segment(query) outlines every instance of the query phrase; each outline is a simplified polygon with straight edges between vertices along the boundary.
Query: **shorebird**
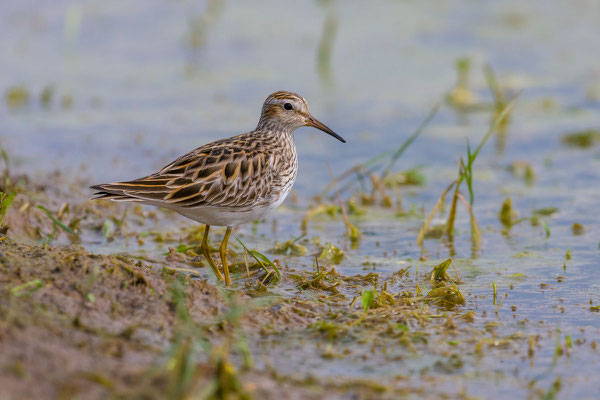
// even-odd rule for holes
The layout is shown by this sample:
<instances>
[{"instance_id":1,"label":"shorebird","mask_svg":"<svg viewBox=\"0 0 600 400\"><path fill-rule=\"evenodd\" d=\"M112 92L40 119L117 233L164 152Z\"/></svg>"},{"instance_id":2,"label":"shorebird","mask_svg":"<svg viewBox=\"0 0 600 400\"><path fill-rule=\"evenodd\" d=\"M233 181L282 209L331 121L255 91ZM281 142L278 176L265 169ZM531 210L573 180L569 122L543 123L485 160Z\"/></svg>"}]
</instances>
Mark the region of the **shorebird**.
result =
<instances>
[{"instance_id":1,"label":"shorebird","mask_svg":"<svg viewBox=\"0 0 600 400\"><path fill-rule=\"evenodd\" d=\"M249 132L206 144L180 157L155 173L135 180L90 186L97 191L94 199L105 199L122 202L134 202L167 208L195 221L205 224L204 234L201 249L218 280L230 285L231 281L227 259L227 247L232 227L260 219L279 206L290 192L297 175L298 165L293 133L299 127L310 126L318 129L345 143L343 138L312 116L305 99L297 94L285 91L277 91L268 96L263 105L260 118L256 128ZM220 255L223 271L222 275L211 256L208 240L210 226L227 226L226 232L220 246Z\"/></svg>"}]
</instances>

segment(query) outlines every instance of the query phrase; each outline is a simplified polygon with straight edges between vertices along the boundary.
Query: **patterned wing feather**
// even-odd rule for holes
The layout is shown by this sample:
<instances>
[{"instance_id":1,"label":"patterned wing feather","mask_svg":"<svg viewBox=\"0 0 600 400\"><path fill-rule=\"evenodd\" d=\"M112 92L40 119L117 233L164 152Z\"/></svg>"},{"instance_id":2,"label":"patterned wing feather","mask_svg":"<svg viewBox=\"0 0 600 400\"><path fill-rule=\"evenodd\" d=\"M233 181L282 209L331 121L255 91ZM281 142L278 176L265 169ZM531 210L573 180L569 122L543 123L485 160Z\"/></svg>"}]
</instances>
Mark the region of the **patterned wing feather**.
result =
<instances>
[{"instance_id":1,"label":"patterned wing feather","mask_svg":"<svg viewBox=\"0 0 600 400\"><path fill-rule=\"evenodd\" d=\"M272 165L273 158L271 153L263 147L261 152L256 150L256 137L245 134L232 139L218 141L201 147L179 158L152 175L131 181L91 186L97 191L96 198L109 199L117 201L157 202L169 204L175 207L200 207L205 206L244 207L259 204L269 196L274 177Z\"/></svg>"}]
</instances>

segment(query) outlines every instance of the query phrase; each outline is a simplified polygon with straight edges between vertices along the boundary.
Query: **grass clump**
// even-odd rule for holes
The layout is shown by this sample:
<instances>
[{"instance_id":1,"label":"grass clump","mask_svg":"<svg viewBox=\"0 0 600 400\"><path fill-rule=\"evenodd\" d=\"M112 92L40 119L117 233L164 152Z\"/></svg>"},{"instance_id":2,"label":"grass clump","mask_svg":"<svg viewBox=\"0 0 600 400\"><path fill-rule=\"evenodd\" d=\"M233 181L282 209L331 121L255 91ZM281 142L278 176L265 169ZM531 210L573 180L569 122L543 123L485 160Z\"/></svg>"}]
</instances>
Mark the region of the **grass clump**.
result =
<instances>
[{"instance_id":1,"label":"grass clump","mask_svg":"<svg viewBox=\"0 0 600 400\"><path fill-rule=\"evenodd\" d=\"M466 301L462 293L459 289L454 283L450 285L442 286L431 289L427 295L426 299L441 307L448 309L453 309L460 305L464 305Z\"/></svg>"},{"instance_id":2,"label":"grass clump","mask_svg":"<svg viewBox=\"0 0 600 400\"><path fill-rule=\"evenodd\" d=\"M302 290L312 290L325 291L334 294L338 294L339 292L338 287L342 281L337 271L333 268L329 270L320 267L318 263L318 258L315 257L316 264L314 272L305 272L301 274L291 274L290 278L296 281L296 287Z\"/></svg>"}]
</instances>

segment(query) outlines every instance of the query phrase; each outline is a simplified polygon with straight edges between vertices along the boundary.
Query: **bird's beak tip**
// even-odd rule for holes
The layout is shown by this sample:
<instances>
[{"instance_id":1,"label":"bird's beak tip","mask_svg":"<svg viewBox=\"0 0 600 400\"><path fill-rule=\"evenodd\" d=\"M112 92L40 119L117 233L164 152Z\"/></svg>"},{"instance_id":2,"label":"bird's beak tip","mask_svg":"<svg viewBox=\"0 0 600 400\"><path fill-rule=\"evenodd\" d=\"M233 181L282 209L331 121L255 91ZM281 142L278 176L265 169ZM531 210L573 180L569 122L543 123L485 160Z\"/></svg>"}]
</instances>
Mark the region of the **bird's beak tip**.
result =
<instances>
[{"instance_id":1,"label":"bird's beak tip","mask_svg":"<svg viewBox=\"0 0 600 400\"><path fill-rule=\"evenodd\" d=\"M316 128L332 136L337 139L343 143L346 143L346 140L341 137L328 127L310 115L306 120L306 125L309 126Z\"/></svg>"}]
</instances>

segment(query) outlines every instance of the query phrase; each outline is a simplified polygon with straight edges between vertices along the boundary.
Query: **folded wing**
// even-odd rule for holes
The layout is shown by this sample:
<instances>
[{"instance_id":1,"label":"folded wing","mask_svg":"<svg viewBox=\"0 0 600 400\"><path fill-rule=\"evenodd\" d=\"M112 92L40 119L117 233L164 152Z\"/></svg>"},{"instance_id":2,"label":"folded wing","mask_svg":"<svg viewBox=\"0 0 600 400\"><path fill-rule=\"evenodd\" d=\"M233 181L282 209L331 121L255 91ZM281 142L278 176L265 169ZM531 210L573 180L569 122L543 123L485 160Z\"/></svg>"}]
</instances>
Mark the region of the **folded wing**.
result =
<instances>
[{"instance_id":1,"label":"folded wing","mask_svg":"<svg viewBox=\"0 0 600 400\"><path fill-rule=\"evenodd\" d=\"M174 208L182 207L189 208L209 206L228 207L243 207L257 205L268 198L274 177L271 166L272 154L237 147L230 142L226 143L215 142L213 144L201 147L179 158L154 174L131 181L97 185L90 188L97 190L95 199L107 199L117 201L130 201L155 204L163 203L165 207Z\"/></svg>"}]
</instances>

